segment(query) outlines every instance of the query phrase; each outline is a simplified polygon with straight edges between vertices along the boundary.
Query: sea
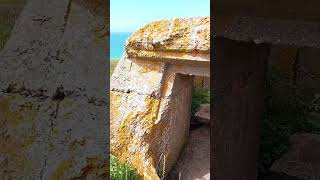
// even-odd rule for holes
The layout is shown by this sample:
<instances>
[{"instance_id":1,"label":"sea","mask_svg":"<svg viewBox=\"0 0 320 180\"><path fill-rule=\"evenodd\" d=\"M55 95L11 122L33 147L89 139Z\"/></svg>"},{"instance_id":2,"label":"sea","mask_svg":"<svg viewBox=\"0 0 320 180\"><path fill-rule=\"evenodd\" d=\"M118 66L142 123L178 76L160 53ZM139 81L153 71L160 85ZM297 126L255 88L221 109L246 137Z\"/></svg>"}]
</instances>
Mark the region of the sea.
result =
<instances>
[{"instance_id":1,"label":"sea","mask_svg":"<svg viewBox=\"0 0 320 180\"><path fill-rule=\"evenodd\" d=\"M124 47L125 43L130 36L131 36L132 32L111 32L110 35L110 59L113 60L120 60L120 59L122 56L124 51Z\"/></svg>"}]
</instances>

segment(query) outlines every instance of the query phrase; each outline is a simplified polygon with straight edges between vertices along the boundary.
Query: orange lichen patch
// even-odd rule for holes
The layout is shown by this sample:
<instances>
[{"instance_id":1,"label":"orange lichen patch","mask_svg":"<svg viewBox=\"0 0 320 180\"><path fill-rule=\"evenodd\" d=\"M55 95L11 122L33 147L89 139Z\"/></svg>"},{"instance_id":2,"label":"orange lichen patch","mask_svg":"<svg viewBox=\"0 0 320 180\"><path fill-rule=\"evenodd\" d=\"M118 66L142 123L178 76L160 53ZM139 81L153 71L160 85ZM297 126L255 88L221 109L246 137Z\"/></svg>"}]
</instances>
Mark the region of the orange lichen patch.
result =
<instances>
[{"instance_id":1,"label":"orange lichen patch","mask_svg":"<svg viewBox=\"0 0 320 180\"><path fill-rule=\"evenodd\" d=\"M154 71L155 72L159 72L161 71L162 63L160 62L152 62L152 63L144 61L134 61L135 64L136 62L139 66L139 72L142 73L150 72Z\"/></svg>"},{"instance_id":2,"label":"orange lichen patch","mask_svg":"<svg viewBox=\"0 0 320 180\"><path fill-rule=\"evenodd\" d=\"M121 104L122 93L114 92L116 91L111 91L110 94L110 127L111 133L110 131L111 139L114 138L112 137L117 135L117 132L115 131L117 128L117 120L119 117L119 109L122 103Z\"/></svg>"},{"instance_id":3,"label":"orange lichen patch","mask_svg":"<svg viewBox=\"0 0 320 180\"><path fill-rule=\"evenodd\" d=\"M73 161L69 159L70 160L65 160L61 162L53 173L52 178L52 180L62 180L66 178L64 177L67 171L68 171L72 168L73 164Z\"/></svg>"},{"instance_id":4,"label":"orange lichen patch","mask_svg":"<svg viewBox=\"0 0 320 180\"><path fill-rule=\"evenodd\" d=\"M14 127L21 121L21 117L18 113L13 111L11 108L11 102L12 102L14 98L12 97L4 97L0 98L0 123L2 124L6 123L6 126Z\"/></svg>"},{"instance_id":5,"label":"orange lichen patch","mask_svg":"<svg viewBox=\"0 0 320 180\"><path fill-rule=\"evenodd\" d=\"M90 175L93 177L107 177L107 176L109 173L109 163L106 161L102 161L97 157L89 157L91 158L87 158L87 161L86 166L81 169L81 175L76 177L70 178L73 180L77 180L88 179L86 178Z\"/></svg>"},{"instance_id":6,"label":"orange lichen patch","mask_svg":"<svg viewBox=\"0 0 320 180\"><path fill-rule=\"evenodd\" d=\"M5 130L3 134L0 135L0 154L8 157L7 162L8 163L0 164L0 169L2 169L8 173L13 177L26 176L30 175L32 165L30 161L26 156L26 152L30 146L35 142L36 136L35 129L31 128L29 120L33 120L36 113L36 110L31 102L27 102L18 107L14 103L21 100L19 96L4 96L0 98L0 129ZM27 115L30 118L26 118Z\"/></svg>"},{"instance_id":7,"label":"orange lichen patch","mask_svg":"<svg viewBox=\"0 0 320 180\"><path fill-rule=\"evenodd\" d=\"M193 18L179 18L172 20L168 20L156 21L151 23L140 29L131 36L128 40L126 46L127 50L131 48L134 49L145 50L160 51L178 51L189 52L196 51L209 52L210 48L210 17L195 17Z\"/></svg>"},{"instance_id":8,"label":"orange lichen patch","mask_svg":"<svg viewBox=\"0 0 320 180\"><path fill-rule=\"evenodd\" d=\"M159 99L151 97L147 97L145 100L145 111L135 112L128 110L126 117L117 125L114 119L111 122L111 128L113 128L111 138L111 153L117 157L121 162L127 163L137 170L138 174L147 179L159 179L155 169L154 156L147 153L149 150L147 143L145 143L145 139L152 129L154 125L158 115L159 107ZM112 108L116 107L119 102L119 95L112 93L114 94L112 99L116 100ZM134 126L135 130L129 128L133 125L139 123L139 128ZM117 118L118 113L113 113L112 118ZM140 138L138 134L141 134Z\"/></svg>"},{"instance_id":9,"label":"orange lichen patch","mask_svg":"<svg viewBox=\"0 0 320 180\"><path fill-rule=\"evenodd\" d=\"M27 102L14 109L13 110L12 105L15 101L19 101L18 97L10 96L0 97L0 123L3 124L5 123L7 127L12 128L13 128L20 124L20 123L33 121L36 115L37 115L37 111L39 107L35 103L29 102Z\"/></svg>"},{"instance_id":10,"label":"orange lichen patch","mask_svg":"<svg viewBox=\"0 0 320 180\"><path fill-rule=\"evenodd\" d=\"M85 144L85 140L78 140L80 141L76 140L74 141L73 141L69 144L69 148L68 149L70 153L71 153L75 152L78 148L83 147Z\"/></svg>"},{"instance_id":11,"label":"orange lichen patch","mask_svg":"<svg viewBox=\"0 0 320 180\"><path fill-rule=\"evenodd\" d=\"M129 57L136 58L153 58L165 60L166 59L170 59L170 61L174 60L181 61L187 60L194 61L210 61L210 55L209 53L191 52L180 52L156 51L144 50L134 49L127 49L127 53Z\"/></svg>"}]
</instances>

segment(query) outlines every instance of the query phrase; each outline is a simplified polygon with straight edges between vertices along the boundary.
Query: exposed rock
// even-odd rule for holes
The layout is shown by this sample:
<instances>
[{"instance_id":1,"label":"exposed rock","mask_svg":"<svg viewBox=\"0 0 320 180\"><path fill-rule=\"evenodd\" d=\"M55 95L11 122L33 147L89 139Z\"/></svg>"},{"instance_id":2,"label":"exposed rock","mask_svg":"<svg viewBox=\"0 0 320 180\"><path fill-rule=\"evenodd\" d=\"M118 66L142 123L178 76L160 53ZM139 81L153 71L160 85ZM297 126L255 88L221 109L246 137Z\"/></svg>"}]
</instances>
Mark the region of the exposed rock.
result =
<instances>
[{"instance_id":1,"label":"exposed rock","mask_svg":"<svg viewBox=\"0 0 320 180\"><path fill-rule=\"evenodd\" d=\"M178 75L168 69L169 74L163 73L165 69L164 63L153 63L125 58L120 61L112 76L111 83L110 103L111 107L110 115L111 125L111 153L118 157L122 161L130 164L137 169L138 173L146 179L157 179L162 176L162 169L168 172L176 160L186 140L189 128L189 120L191 109L192 79L190 76ZM180 106L181 102L185 106Z\"/></svg>"},{"instance_id":2,"label":"exposed rock","mask_svg":"<svg viewBox=\"0 0 320 180\"><path fill-rule=\"evenodd\" d=\"M205 21L207 25L203 25L203 31L209 32L209 26L208 18L192 18L188 19L179 19L171 21L164 21L158 22L159 26L151 23L137 32L129 39L124 56L120 61L114 71L111 80L110 104L111 146L111 153L115 155L120 161L127 163L134 167L144 179L159 179L167 175L176 161L187 139L190 123L193 80L193 75L202 76L209 76L209 69L210 55L207 49L197 53L184 51L187 44L181 48L173 45L181 41L174 38L169 38L165 41L169 46L157 49L153 49L149 47L141 47L138 44L145 40L151 40L156 37L155 34L166 34L167 30L164 25L171 22L179 23L178 27L182 26L193 25L184 30L187 34L181 33L178 38L189 38L188 33L194 32L195 24L201 25ZM209 35L206 40L200 42L205 42L209 43Z\"/></svg>"},{"instance_id":3,"label":"exposed rock","mask_svg":"<svg viewBox=\"0 0 320 180\"><path fill-rule=\"evenodd\" d=\"M159 58L166 58L180 60L192 60L203 61L207 62L210 58L210 17L195 17L193 18L179 18L171 20L167 20L157 21L151 23L140 29L131 36L126 43L125 49L127 53L130 57Z\"/></svg>"},{"instance_id":4,"label":"exposed rock","mask_svg":"<svg viewBox=\"0 0 320 180\"><path fill-rule=\"evenodd\" d=\"M291 145L288 152L280 159L274 162L271 168L271 171L277 173L283 173L295 178L305 180L319 180L320 178L320 135L310 134L298 134L291 137L290 142L291 140Z\"/></svg>"},{"instance_id":5,"label":"exposed rock","mask_svg":"<svg viewBox=\"0 0 320 180\"><path fill-rule=\"evenodd\" d=\"M199 89L210 90L210 78L208 77L202 77L196 76L194 79L194 87L195 89Z\"/></svg>"},{"instance_id":6,"label":"exposed rock","mask_svg":"<svg viewBox=\"0 0 320 180\"><path fill-rule=\"evenodd\" d=\"M320 34L318 30L320 27L320 23L317 21L307 21L296 18L290 19L281 19L264 17L248 16L235 16L231 18L224 22L222 27L216 27L214 30L214 36L220 36L228 38L239 41L245 41L254 42L257 44L266 43L276 45L287 45L299 47L311 47L320 48L320 42L319 40ZM223 23L217 23L217 26L221 25Z\"/></svg>"},{"instance_id":7,"label":"exposed rock","mask_svg":"<svg viewBox=\"0 0 320 180\"><path fill-rule=\"evenodd\" d=\"M166 20L156 21L149 24L135 32L128 40L126 45L126 49L134 49L156 51L179 51L194 52L192 51L209 52L210 50L210 17L196 17L191 18L179 18L171 20Z\"/></svg>"},{"instance_id":8,"label":"exposed rock","mask_svg":"<svg viewBox=\"0 0 320 180\"><path fill-rule=\"evenodd\" d=\"M210 104L202 104L200 108L195 114L194 116L195 116L198 121L206 124L210 124Z\"/></svg>"},{"instance_id":9,"label":"exposed rock","mask_svg":"<svg viewBox=\"0 0 320 180\"><path fill-rule=\"evenodd\" d=\"M210 135L208 127L202 127L189 132L190 133L188 141L175 166L170 174L169 179L176 180L174 179L189 180L210 180Z\"/></svg>"},{"instance_id":10,"label":"exposed rock","mask_svg":"<svg viewBox=\"0 0 320 180\"><path fill-rule=\"evenodd\" d=\"M283 173L278 173L272 172L274 173L270 173L266 175L262 178L260 179L263 180L305 180L307 179L296 178L298 177L293 177Z\"/></svg>"},{"instance_id":11,"label":"exposed rock","mask_svg":"<svg viewBox=\"0 0 320 180\"><path fill-rule=\"evenodd\" d=\"M107 117L106 68L107 54L105 44L101 39L105 38L106 29L104 12L97 12L91 1L74 0L76 1L64 0L55 1L47 0L29 0L16 22L12 35L0 55L0 179L73 179L82 178L105 179L109 173L108 160L108 128Z\"/></svg>"}]
</instances>

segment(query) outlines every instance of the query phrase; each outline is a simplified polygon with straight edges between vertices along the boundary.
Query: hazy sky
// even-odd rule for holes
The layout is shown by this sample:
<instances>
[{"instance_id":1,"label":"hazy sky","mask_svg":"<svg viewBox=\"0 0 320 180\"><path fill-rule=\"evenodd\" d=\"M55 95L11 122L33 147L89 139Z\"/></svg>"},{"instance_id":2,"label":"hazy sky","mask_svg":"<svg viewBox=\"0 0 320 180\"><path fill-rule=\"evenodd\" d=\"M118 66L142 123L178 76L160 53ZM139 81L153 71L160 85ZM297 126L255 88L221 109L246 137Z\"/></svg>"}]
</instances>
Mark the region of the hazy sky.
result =
<instances>
[{"instance_id":1,"label":"hazy sky","mask_svg":"<svg viewBox=\"0 0 320 180\"><path fill-rule=\"evenodd\" d=\"M160 19L169 19L179 17L205 16L210 16L210 0L110 0L110 28L111 32L132 32L152 21Z\"/></svg>"}]
</instances>

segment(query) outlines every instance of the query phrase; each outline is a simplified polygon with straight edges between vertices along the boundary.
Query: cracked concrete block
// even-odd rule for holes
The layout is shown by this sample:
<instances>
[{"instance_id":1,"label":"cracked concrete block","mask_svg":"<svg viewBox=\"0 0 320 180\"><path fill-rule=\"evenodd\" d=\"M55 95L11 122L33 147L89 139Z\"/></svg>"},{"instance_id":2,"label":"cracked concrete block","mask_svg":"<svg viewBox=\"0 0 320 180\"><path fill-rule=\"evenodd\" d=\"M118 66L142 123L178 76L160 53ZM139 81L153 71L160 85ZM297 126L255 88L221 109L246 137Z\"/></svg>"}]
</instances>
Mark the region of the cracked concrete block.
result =
<instances>
[{"instance_id":1,"label":"cracked concrete block","mask_svg":"<svg viewBox=\"0 0 320 180\"><path fill-rule=\"evenodd\" d=\"M10 38L0 55L0 179L79 179L83 178L104 179L108 176L109 169L108 164L108 125L107 120L106 66L107 54L105 45L102 41L105 36L106 28L104 12L95 8L97 2L77 0L70 1L66 0L53 1L47 0L30 0L25 7L17 20Z\"/></svg>"},{"instance_id":2,"label":"cracked concrete block","mask_svg":"<svg viewBox=\"0 0 320 180\"><path fill-rule=\"evenodd\" d=\"M140 176L144 179L159 179L167 175L177 160L180 153L186 141L188 136L191 113L191 102L194 76L209 76L209 67L210 59L209 50L210 46L209 41L209 18L195 18L177 19L170 21L161 21L152 23L134 33L129 39L126 44L126 51L123 57L117 65L111 78L110 107L111 142L111 153L117 157L120 161L127 163L135 168Z\"/></svg>"}]
</instances>

